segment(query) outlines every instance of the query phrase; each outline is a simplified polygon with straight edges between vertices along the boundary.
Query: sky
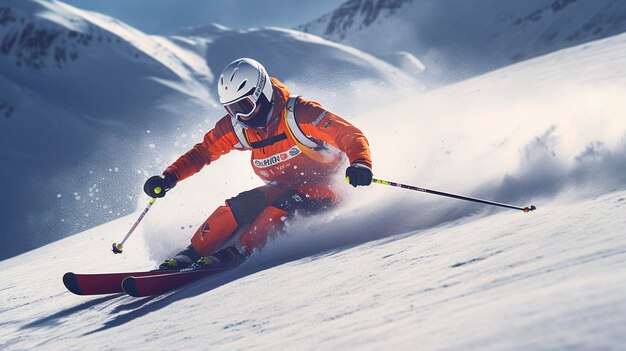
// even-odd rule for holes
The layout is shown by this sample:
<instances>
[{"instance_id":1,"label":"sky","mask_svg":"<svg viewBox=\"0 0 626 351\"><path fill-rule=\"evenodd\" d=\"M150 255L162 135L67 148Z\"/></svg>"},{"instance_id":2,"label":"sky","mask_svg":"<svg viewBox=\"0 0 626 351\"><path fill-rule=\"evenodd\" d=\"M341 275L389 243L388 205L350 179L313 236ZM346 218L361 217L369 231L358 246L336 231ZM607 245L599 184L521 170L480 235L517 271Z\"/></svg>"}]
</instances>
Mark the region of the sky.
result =
<instances>
[{"instance_id":1,"label":"sky","mask_svg":"<svg viewBox=\"0 0 626 351\"><path fill-rule=\"evenodd\" d=\"M335 9L346 0L323 0L307 1L285 0L137 0L64 0L62 1L79 8L105 14L116 18L144 32L151 34L170 34L183 27L217 23L233 28L242 29L253 27L272 26L291 28L307 22Z\"/></svg>"}]
</instances>

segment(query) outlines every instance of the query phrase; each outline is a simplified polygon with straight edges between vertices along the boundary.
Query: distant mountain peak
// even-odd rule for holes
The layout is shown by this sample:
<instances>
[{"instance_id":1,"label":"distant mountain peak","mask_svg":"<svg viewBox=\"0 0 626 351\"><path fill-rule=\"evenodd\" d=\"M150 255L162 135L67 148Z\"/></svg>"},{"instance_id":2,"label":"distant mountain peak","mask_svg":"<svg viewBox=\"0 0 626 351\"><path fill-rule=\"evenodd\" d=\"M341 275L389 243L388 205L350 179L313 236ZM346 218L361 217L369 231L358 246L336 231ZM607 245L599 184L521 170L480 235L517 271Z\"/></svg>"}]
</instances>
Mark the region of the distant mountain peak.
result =
<instances>
[{"instance_id":1,"label":"distant mountain peak","mask_svg":"<svg viewBox=\"0 0 626 351\"><path fill-rule=\"evenodd\" d=\"M118 36L102 28L87 22L82 18L57 8L58 2L44 3L30 1L24 9L18 6L0 7L0 59L9 60L16 66L40 70L53 67L60 68L69 64L79 59L82 50L99 43L103 45L122 44L123 40ZM138 50L126 50L131 57L138 58L140 54ZM33 5L41 5L37 11L32 10Z\"/></svg>"},{"instance_id":2,"label":"distant mountain peak","mask_svg":"<svg viewBox=\"0 0 626 351\"><path fill-rule=\"evenodd\" d=\"M381 17L391 16L402 8L403 5L414 0L349 0L344 3L338 8L332 12L327 14L316 20L298 27L297 29L306 32L323 33L323 36L331 39L342 40L352 31L361 29L369 26ZM326 26L322 31L312 30L320 25Z\"/></svg>"}]
</instances>

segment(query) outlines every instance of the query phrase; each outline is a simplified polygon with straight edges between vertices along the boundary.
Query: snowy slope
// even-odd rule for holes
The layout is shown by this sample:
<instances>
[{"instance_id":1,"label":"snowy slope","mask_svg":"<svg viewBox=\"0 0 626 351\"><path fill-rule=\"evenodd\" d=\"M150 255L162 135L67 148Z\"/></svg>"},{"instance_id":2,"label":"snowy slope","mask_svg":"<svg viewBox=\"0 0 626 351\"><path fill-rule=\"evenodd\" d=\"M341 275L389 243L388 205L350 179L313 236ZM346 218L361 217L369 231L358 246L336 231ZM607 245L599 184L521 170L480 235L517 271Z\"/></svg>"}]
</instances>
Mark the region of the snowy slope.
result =
<instances>
[{"instance_id":1,"label":"snowy slope","mask_svg":"<svg viewBox=\"0 0 626 351\"><path fill-rule=\"evenodd\" d=\"M534 203L540 209L527 215L516 211L490 211L481 206L380 186L358 189L343 186L351 200L334 213L289 224L289 235L275 241L237 270L158 298L135 299L126 296L78 297L64 291L60 278L66 270L90 272L147 268L185 243L195 228L180 228L182 223L200 223L211 207L224 198L224 190L209 186L211 182L241 189L250 183L223 163L181 184L165 199L157 202L142 225L143 235L139 232L128 242L124 256L113 256L108 250L135 219L132 215L2 262L3 285L0 309L0 347L11 350L44 347L51 349L149 349L171 347L190 349L365 349L436 350L621 349L626 342L623 326L626 322L626 133L626 34L533 59L468 81L404 100L355 119L372 141L376 176L521 204ZM382 125L373 120L384 114L389 122ZM568 73L576 66L577 76Z\"/></svg>"},{"instance_id":2,"label":"snowy slope","mask_svg":"<svg viewBox=\"0 0 626 351\"><path fill-rule=\"evenodd\" d=\"M298 29L353 46L381 57L387 57L390 53L398 51L409 51L425 64L427 77L444 83L457 80L543 54L589 41L614 35L626 31L626 2L618 0L541 0L519 1L483 0L473 1L434 0L352 0L346 2L336 10L316 20L301 26Z\"/></svg>"},{"instance_id":3,"label":"snowy slope","mask_svg":"<svg viewBox=\"0 0 626 351\"><path fill-rule=\"evenodd\" d=\"M107 250L110 232L121 232L133 220L128 217L9 260L1 268L4 284L2 295L0 345L4 350L18 350L42 347L53 350L108 349L150 349L170 347L193 350L207 349L372 349L426 350L595 349L619 349L626 341L622 327L626 321L626 263L626 244L623 229L626 225L626 190L579 202L545 204L533 215L505 212L479 219L472 218L440 227L308 257L280 265L280 253L275 250L232 273L197 283L178 292L155 298L137 299L119 295L100 297L78 297L64 291L60 278L66 270L101 271L104 263L108 270L149 267L136 240L123 258L113 257ZM253 264L268 268L260 271Z\"/></svg>"},{"instance_id":4,"label":"snowy slope","mask_svg":"<svg viewBox=\"0 0 626 351\"><path fill-rule=\"evenodd\" d=\"M14 237L0 253L1 259L132 212L143 182L148 175L160 172L179 155L201 139L223 112L216 102L214 80L226 64L241 56L251 56L264 62L271 73L285 80L296 92L326 101L330 107L352 108L357 95L373 101L386 101L386 97L370 89L379 86L390 94L395 90L413 91L414 81L404 76L394 67L365 53L303 33L275 28L235 31L222 28L209 33L196 29L172 38L150 36L112 18L78 9L54 0L0 0L0 116L0 161L3 165L0 175L0 183L6 186L0 211L0 231L2 239Z\"/></svg>"}]
</instances>

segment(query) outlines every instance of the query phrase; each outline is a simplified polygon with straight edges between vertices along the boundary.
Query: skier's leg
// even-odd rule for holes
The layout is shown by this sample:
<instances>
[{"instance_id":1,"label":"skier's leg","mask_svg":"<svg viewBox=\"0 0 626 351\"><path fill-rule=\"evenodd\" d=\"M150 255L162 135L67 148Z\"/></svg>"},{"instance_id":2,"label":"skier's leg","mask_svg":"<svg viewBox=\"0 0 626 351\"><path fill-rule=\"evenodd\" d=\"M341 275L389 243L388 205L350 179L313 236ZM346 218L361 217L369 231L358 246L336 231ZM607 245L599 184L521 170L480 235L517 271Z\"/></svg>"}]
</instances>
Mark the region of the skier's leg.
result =
<instances>
[{"instance_id":1,"label":"skier's leg","mask_svg":"<svg viewBox=\"0 0 626 351\"><path fill-rule=\"evenodd\" d=\"M245 250L250 253L256 248L261 248L266 244L268 239L272 234L279 233L284 227L285 220L293 216L297 210L306 215L311 214L329 209L337 203L337 197L327 185L317 184L296 187L282 192L268 207L264 209L252 223L243 233L240 238L240 242Z\"/></svg>"},{"instance_id":2,"label":"skier's leg","mask_svg":"<svg viewBox=\"0 0 626 351\"><path fill-rule=\"evenodd\" d=\"M269 204L280 190L270 186L263 186L249 191L243 192L236 196L225 201L225 205L218 207L205 221L197 230L191 240L191 244L173 258L165 260L159 267L161 269L176 269L188 267L203 257L211 255L217 250L242 228L250 224ZM244 249L235 248L236 250L228 251L235 253L241 251L245 253Z\"/></svg>"},{"instance_id":3,"label":"skier's leg","mask_svg":"<svg viewBox=\"0 0 626 351\"><path fill-rule=\"evenodd\" d=\"M264 246L268 240L269 236L282 230L284 226L284 222L289 214L288 212L274 206L268 206L244 232L239 239L246 252L251 253L256 248L260 248Z\"/></svg>"},{"instance_id":4,"label":"skier's leg","mask_svg":"<svg viewBox=\"0 0 626 351\"><path fill-rule=\"evenodd\" d=\"M213 253L231 238L240 229L250 224L269 204L274 197L278 190L270 186L265 186L244 192L226 201L226 205L218 207L200 227L191 239L191 247L201 256L207 256Z\"/></svg>"}]
</instances>

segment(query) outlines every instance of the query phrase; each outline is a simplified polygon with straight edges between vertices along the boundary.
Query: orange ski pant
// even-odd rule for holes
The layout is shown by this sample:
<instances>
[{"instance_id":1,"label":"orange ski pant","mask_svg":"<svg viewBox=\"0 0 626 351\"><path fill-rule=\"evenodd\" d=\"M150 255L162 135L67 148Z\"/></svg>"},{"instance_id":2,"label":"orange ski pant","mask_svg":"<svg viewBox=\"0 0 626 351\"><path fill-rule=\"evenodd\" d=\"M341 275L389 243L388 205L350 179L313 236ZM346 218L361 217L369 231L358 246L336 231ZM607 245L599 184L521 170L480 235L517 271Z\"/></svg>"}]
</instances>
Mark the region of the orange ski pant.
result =
<instances>
[{"instance_id":1,"label":"orange ski pant","mask_svg":"<svg viewBox=\"0 0 626 351\"><path fill-rule=\"evenodd\" d=\"M274 185L265 185L242 193L225 201L225 205L218 207L197 230L191 240L191 245L201 256L207 256L221 249L224 244L231 241L235 236L239 236L238 242L250 253L256 248L261 248L266 244L269 237L283 229L285 220L292 216L297 211L306 215L326 210L337 204L337 197L327 184L304 184L291 187L282 187Z\"/></svg>"}]
</instances>

